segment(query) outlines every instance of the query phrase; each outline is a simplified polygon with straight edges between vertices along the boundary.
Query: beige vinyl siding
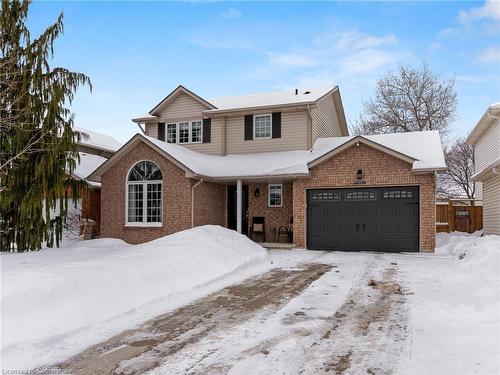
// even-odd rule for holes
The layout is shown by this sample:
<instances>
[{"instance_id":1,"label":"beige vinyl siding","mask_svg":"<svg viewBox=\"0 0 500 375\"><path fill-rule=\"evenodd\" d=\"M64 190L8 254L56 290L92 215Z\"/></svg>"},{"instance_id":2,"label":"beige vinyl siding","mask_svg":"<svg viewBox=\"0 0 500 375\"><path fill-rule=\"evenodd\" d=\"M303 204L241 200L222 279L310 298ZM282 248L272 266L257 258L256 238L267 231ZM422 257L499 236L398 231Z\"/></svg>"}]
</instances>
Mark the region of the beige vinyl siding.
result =
<instances>
[{"instance_id":1,"label":"beige vinyl siding","mask_svg":"<svg viewBox=\"0 0 500 375\"><path fill-rule=\"evenodd\" d=\"M159 116L161 120L174 119L190 118L191 119L202 119L202 111L209 109L209 108L198 101L194 99L190 96L181 92L176 98L175 98L160 112Z\"/></svg>"},{"instance_id":2,"label":"beige vinyl siding","mask_svg":"<svg viewBox=\"0 0 500 375\"><path fill-rule=\"evenodd\" d=\"M209 143L184 144L183 145L189 149L202 153L208 154L221 155L222 153L222 119L211 119L211 142Z\"/></svg>"},{"instance_id":3,"label":"beige vinyl siding","mask_svg":"<svg viewBox=\"0 0 500 375\"><path fill-rule=\"evenodd\" d=\"M481 136L477 142L474 147L475 153L475 172L477 173L481 172L484 168L500 158L500 120L497 120L496 123L491 125Z\"/></svg>"},{"instance_id":4,"label":"beige vinyl siding","mask_svg":"<svg viewBox=\"0 0 500 375\"><path fill-rule=\"evenodd\" d=\"M500 175L495 175L483 182L483 226L485 234L493 234L500 235Z\"/></svg>"},{"instance_id":5,"label":"beige vinyl siding","mask_svg":"<svg viewBox=\"0 0 500 375\"><path fill-rule=\"evenodd\" d=\"M145 124L145 133L146 135L154 138L158 138L158 128L157 123L147 123L149 124Z\"/></svg>"},{"instance_id":6,"label":"beige vinyl siding","mask_svg":"<svg viewBox=\"0 0 500 375\"><path fill-rule=\"evenodd\" d=\"M312 125L312 144L319 138L333 137L342 135L338 115L336 111L332 95L328 95L318 101L317 106L311 109Z\"/></svg>"},{"instance_id":7,"label":"beige vinyl siding","mask_svg":"<svg viewBox=\"0 0 500 375\"><path fill-rule=\"evenodd\" d=\"M203 111L209 108L205 106L185 93L180 93L177 97L172 100L159 114L158 122L171 123L176 123L186 121L194 121L203 119ZM222 151L222 128L220 119L212 119L211 126L211 143L182 144L182 145L192 150L203 153L220 155ZM146 124L145 129L146 135L156 138L158 138L157 123Z\"/></svg>"},{"instance_id":8,"label":"beige vinyl siding","mask_svg":"<svg viewBox=\"0 0 500 375\"><path fill-rule=\"evenodd\" d=\"M282 112L281 123L281 138L249 140L244 141L244 116L230 117L226 117L226 151L228 154L235 153L249 153L298 150L307 149L307 132L308 112L305 110L296 112Z\"/></svg>"}]
</instances>

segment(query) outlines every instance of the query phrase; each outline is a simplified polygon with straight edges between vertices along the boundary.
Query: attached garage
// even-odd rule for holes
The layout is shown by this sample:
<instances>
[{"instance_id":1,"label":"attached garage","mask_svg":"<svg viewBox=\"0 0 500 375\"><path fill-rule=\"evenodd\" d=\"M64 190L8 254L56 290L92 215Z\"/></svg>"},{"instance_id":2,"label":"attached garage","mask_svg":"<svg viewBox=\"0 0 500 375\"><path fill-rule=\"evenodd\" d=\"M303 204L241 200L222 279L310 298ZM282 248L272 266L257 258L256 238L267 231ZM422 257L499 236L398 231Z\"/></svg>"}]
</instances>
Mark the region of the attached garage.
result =
<instances>
[{"instance_id":1,"label":"attached garage","mask_svg":"<svg viewBox=\"0 0 500 375\"><path fill-rule=\"evenodd\" d=\"M398 186L394 187L373 188L311 189L307 190L307 247L314 250L375 251L419 251L419 186Z\"/></svg>"}]
</instances>

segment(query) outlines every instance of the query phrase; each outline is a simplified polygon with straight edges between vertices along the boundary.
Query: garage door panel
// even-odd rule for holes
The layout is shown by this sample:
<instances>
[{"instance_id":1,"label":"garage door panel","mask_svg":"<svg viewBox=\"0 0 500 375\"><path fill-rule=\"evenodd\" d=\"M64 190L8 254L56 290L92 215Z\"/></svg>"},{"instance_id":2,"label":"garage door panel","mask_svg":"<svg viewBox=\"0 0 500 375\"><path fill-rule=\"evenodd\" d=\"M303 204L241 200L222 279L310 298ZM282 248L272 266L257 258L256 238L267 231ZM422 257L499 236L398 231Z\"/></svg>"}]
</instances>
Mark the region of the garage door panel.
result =
<instances>
[{"instance_id":1,"label":"garage door panel","mask_svg":"<svg viewBox=\"0 0 500 375\"><path fill-rule=\"evenodd\" d=\"M327 222L326 223L326 229L325 227L326 232L333 233L343 233L345 232L344 223L343 223L339 221L329 221Z\"/></svg>"},{"instance_id":2,"label":"garage door panel","mask_svg":"<svg viewBox=\"0 0 500 375\"><path fill-rule=\"evenodd\" d=\"M368 203L369 204L362 204L358 206L358 210L357 215L358 217L362 217L373 218L378 216L378 214L377 205Z\"/></svg>"},{"instance_id":3,"label":"garage door panel","mask_svg":"<svg viewBox=\"0 0 500 375\"><path fill-rule=\"evenodd\" d=\"M307 244L310 249L333 250L351 250L418 251L419 245L419 196L418 187L392 187L390 188L329 189L322 189L320 194L313 190L308 190L308 208L307 227L308 233ZM311 194L316 194L316 201L310 200Z\"/></svg>"}]
</instances>

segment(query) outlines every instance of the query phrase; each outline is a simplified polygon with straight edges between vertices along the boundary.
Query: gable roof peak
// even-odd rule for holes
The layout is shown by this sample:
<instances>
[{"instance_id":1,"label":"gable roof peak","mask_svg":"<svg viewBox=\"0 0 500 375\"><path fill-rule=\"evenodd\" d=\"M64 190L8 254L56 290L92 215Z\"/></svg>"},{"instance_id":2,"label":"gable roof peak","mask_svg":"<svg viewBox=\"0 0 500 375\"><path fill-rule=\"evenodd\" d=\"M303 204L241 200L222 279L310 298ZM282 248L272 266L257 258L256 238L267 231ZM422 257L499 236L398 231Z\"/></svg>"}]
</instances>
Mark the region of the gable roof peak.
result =
<instances>
[{"instance_id":1,"label":"gable roof peak","mask_svg":"<svg viewBox=\"0 0 500 375\"><path fill-rule=\"evenodd\" d=\"M148 113L152 116L157 115L160 111L162 109L177 97L180 93L184 93L205 106L209 109L216 109L216 107L212 104L189 89L182 85L179 85L160 102Z\"/></svg>"}]
</instances>

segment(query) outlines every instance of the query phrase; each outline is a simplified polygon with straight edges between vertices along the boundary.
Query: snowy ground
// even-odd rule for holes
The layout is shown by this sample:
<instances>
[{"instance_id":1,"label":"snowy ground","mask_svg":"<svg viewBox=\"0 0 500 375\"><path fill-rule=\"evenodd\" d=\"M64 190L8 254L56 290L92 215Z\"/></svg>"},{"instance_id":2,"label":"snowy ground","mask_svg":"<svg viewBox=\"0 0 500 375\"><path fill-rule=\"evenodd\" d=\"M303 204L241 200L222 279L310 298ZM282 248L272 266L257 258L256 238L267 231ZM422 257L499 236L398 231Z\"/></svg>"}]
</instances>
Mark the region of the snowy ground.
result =
<instances>
[{"instance_id":1,"label":"snowy ground","mask_svg":"<svg viewBox=\"0 0 500 375\"><path fill-rule=\"evenodd\" d=\"M439 234L437 254L407 254L331 253L298 250L292 251L271 251L267 263L258 262L261 274L207 296L209 290L200 291L198 296L207 295L193 303L153 319L107 340L56 366L63 369L92 372L99 368L126 373L148 372L153 374L187 373L288 374L344 373L349 374L495 374L500 373L500 238Z\"/></svg>"},{"instance_id":2,"label":"snowy ground","mask_svg":"<svg viewBox=\"0 0 500 375\"><path fill-rule=\"evenodd\" d=\"M86 347L103 340L146 320L227 286L268 270L270 266L264 249L247 238L221 227L205 226L181 232L141 245L129 245L120 240L105 239L64 243L64 247L23 254L4 253L0 254L1 280L1 368L27 369L61 360L77 353Z\"/></svg>"}]
</instances>

